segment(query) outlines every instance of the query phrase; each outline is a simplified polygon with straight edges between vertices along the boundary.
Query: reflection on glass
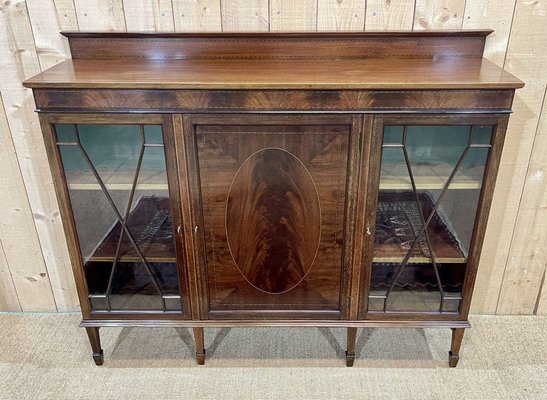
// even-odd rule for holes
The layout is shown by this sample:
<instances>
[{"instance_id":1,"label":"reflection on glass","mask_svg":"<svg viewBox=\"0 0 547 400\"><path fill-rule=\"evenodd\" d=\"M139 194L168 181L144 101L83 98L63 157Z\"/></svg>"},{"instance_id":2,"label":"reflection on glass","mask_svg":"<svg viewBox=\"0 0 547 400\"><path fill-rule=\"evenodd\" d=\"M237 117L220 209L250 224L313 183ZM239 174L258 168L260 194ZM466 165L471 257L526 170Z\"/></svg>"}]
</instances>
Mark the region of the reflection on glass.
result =
<instances>
[{"instance_id":1,"label":"reflection on glass","mask_svg":"<svg viewBox=\"0 0 547 400\"><path fill-rule=\"evenodd\" d=\"M180 310L180 301L172 218L170 208L164 151L160 126L122 125L64 125L56 125L57 140L69 191L92 306L93 310Z\"/></svg>"},{"instance_id":2,"label":"reflection on glass","mask_svg":"<svg viewBox=\"0 0 547 400\"><path fill-rule=\"evenodd\" d=\"M369 311L455 312L459 306L470 242L492 135L493 126L386 126L384 132L380 185L378 198L375 239Z\"/></svg>"}]
</instances>

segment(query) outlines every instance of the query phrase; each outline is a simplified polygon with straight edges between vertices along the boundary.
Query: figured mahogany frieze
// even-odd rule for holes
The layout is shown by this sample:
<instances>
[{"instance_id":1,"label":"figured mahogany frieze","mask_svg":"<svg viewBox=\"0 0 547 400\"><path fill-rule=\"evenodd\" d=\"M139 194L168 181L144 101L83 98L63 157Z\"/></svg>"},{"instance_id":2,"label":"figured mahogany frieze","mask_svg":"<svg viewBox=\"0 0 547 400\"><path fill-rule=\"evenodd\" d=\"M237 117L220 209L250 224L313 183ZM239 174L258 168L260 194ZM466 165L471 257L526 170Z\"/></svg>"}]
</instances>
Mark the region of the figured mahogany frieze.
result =
<instances>
[{"instance_id":1,"label":"figured mahogany frieze","mask_svg":"<svg viewBox=\"0 0 547 400\"><path fill-rule=\"evenodd\" d=\"M435 112L448 111L485 112L510 112L513 95L513 90L327 90L169 90L91 89L34 89L36 105L40 111L52 111L75 112L90 111L107 112L150 111L156 113L190 112L203 111L225 112L244 111L272 111L285 112L289 111L356 112Z\"/></svg>"}]
</instances>

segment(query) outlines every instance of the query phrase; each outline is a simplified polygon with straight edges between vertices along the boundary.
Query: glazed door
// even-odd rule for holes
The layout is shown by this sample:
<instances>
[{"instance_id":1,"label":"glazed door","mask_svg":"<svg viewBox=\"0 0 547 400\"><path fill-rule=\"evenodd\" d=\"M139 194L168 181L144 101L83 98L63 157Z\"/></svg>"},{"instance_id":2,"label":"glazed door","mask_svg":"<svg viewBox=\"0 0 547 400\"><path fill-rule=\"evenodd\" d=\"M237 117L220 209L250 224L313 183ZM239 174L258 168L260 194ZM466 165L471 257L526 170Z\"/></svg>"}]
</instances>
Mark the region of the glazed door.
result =
<instances>
[{"instance_id":1,"label":"glazed door","mask_svg":"<svg viewBox=\"0 0 547 400\"><path fill-rule=\"evenodd\" d=\"M376 116L372 156L375 166L371 185L378 190L370 193L368 208L370 234L366 257L368 268L364 285L367 289L361 303L361 315L370 318L389 318L397 315L428 314L425 318L454 319L467 315L497 168L505 129L505 116L454 116Z\"/></svg>"},{"instance_id":2,"label":"glazed door","mask_svg":"<svg viewBox=\"0 0 547 400\"><path fill-rule=\"evenodd\" d=\"M184 115L184 133L194 213L194 227L187 227L195 233L197 274L200 287L200 305L203 318L343 318L347 313L347 288L350 276L350 241L353 222L346 217L353 206L353 192L348 189L354 184L358 157L361 117L348 115L331 116L229 115Z\"/></svg>"},{"instance_id":3,"label":"glazed door","mask_svg":"<svg viewBox=\"0 0 547 400\"><path fill-rule=\"evenodd\" d=\"M172 318L189 314L186 287L185 268L177 268L185 263L181 241L177 239L176 228L181 217L178 205L178 183L176 173L171 119L158 115L51 115L41 116L58 192L77 282L83 295L80 299L85 318L121 318L125 315L134 318Z\"/></svg>"}]
</instances>

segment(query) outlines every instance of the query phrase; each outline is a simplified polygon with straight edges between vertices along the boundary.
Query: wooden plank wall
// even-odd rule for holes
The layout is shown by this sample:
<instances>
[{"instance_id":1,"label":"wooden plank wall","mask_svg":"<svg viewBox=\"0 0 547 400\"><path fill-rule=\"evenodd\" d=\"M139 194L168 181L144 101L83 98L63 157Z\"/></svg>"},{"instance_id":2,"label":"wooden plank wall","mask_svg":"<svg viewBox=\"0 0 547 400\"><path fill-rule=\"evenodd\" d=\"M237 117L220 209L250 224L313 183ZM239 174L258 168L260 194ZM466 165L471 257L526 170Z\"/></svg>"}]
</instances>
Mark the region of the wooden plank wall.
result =
<instances>
[{"instance_id":1,"label":"wooden plank wall","mask_svg":"<svg viewBox=\"0 0 547 400\"><path fill-rule=\"evenodd\" d=\"M327 31L420 30L493 28L496 32L487 41L486 57L526 81L526 88L518 92L504 152L472 309L477 313L520 314L547 313L547 286L544 282L547 259L547 106L546 102L547 62L547 0L531 1L515 0L174 0L12 0L0 3L0 122L0 311L62 311L78 309L78 304L61 223L31 93L20 85L21 81L70 56L66 41L57 32L61 30L163 31Z\"/></svg>"}]
</instances>

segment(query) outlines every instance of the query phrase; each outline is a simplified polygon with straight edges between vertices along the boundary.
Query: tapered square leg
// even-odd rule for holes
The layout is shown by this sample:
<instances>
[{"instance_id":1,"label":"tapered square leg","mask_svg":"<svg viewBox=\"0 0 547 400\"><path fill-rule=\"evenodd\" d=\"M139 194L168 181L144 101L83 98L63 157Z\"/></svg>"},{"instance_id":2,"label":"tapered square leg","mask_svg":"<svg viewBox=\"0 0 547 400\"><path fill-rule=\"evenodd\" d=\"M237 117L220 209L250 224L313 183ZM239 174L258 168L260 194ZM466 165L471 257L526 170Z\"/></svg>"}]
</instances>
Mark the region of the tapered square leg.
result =
<instances>
[{"instance_id":1,"label":"tapered square leg","mask_svg":"<svg viewBox=\"0 0 547 400\"><path fill-rule=\"evenodd\" d=\"M194 334L195 343L196 351L196 360L199 365L203 365L205 361L204 335L203 328L193 328Z\"/></svg>"},{"instance_id":2,"label":"tapered square leg","mask_svg":"<svg viewBox=\"0 0 547 400\"><path fill-rule=\"evenodd\" d=\"M449 353L449 366L453 368L457 366L459 359L459 353L465 329L466 328L452 328L452 336L451 349Z\"/></svg>"},{"instance_id":3,"label":"tapered square leg","mask_svg":"<svg viewBox=\"0 0 547 400\"><path fill-rule=\"evenodd\" d=\"M347 344L346 359L346 363L347 367L352 367L354 363L355 357L355 346L356 342L357 328L351 327L347 329Z\"/></svg>"},{"instance_id":4,"label":"tapered square leg","mask_svg":"<svg viewBox=\"0 0 547 400\"><path fill-rule=\"evenodd\" d=\"M103 353L100 342L99 329L98 327L85 327L91 345L92 351L92 355L96 365L103 365L104 360Z\"/></svg>"}]
</instances>

